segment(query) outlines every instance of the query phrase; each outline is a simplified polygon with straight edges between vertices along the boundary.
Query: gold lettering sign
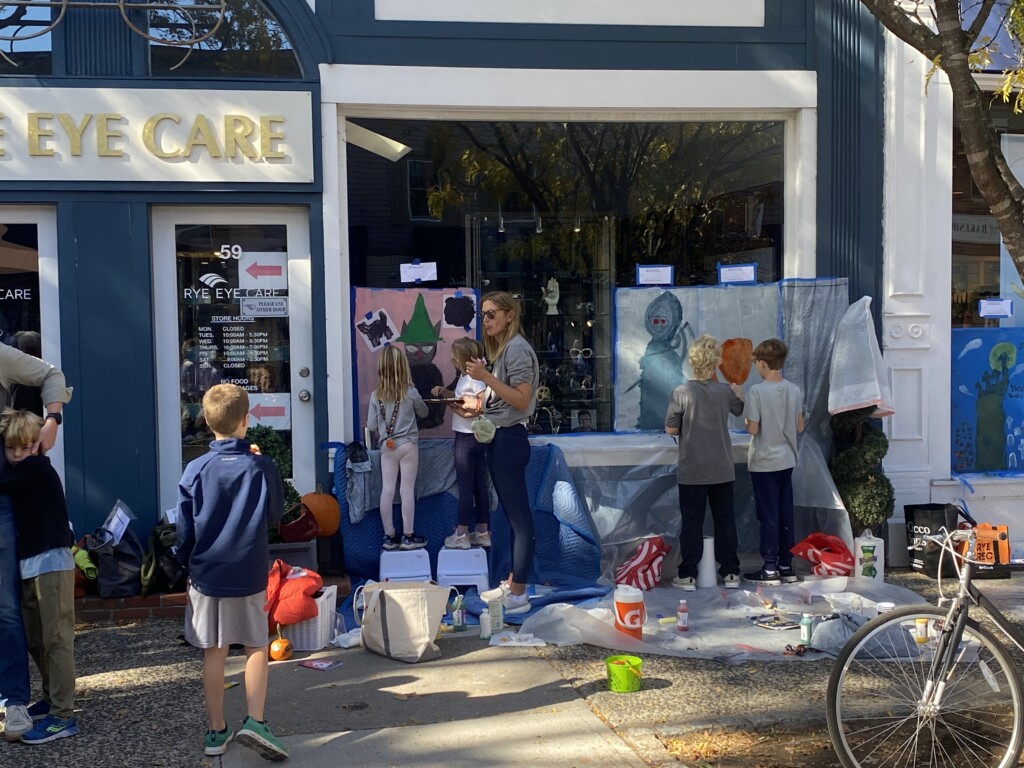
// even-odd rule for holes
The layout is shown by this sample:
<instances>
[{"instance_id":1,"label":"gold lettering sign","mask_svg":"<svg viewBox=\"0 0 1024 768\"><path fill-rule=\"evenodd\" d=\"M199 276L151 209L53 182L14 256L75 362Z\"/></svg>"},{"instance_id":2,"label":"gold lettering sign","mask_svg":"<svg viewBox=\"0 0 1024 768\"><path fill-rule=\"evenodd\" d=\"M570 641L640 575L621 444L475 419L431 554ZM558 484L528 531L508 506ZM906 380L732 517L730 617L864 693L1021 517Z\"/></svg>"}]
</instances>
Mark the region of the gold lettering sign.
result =
<instances>
[{"instance_id":1,"label":"gold lettering sign","mask_svg":"<svg viewBox=\"0 0 1024 768\"><path fill-rule=\"evenodd\" d=\"M111 141L115 139L123 139L124 133L110 123L125 120L121 114L113 113L101 113L96 115L97 143L97 154L102 157L121 157L124 153L122 149L111 146Z\"/></svg>"},{"instance_id":2,"label":"gold lettering sign","mask_svg":"<svg viewBox=\"0 0 1024 768\"><path fill-rule=\"evenodd\" d=\"M223 158L223 152L220 147L215 133L206 117L201 114L196 116L191 128L183 153L187 157L191 157L193 150L196 146L203 146L212 158Z\"/></svg>"},{"instance_id":3,"label":"gold lettering sign","mask_svg":"<svg viewBox=\"0 0 1024 768\"><path fill-rule=\"evenodd\" d=\"M92 114L87 114L83 119L79 125L76 125L73 118L68 113L59 113L58 119L65 131L71 142L71 155L76 157L82 155L82 137L92 118Z\"/></svg>"},{"instance_id":4,"label":"gold lettering sign","mask_svg":"<svg viewBox=\"0 0 1024 768\"><path fill-rule=\"evenodd\" d=\"M237 156L236 149L241 151L244 156L252 160L258 160L260 156L258 151L248 138L257 130L255 124L249 117L242 115L229 115L224 117L225 155L229 158L233 159Z\"/></svg>"}]
</instances>

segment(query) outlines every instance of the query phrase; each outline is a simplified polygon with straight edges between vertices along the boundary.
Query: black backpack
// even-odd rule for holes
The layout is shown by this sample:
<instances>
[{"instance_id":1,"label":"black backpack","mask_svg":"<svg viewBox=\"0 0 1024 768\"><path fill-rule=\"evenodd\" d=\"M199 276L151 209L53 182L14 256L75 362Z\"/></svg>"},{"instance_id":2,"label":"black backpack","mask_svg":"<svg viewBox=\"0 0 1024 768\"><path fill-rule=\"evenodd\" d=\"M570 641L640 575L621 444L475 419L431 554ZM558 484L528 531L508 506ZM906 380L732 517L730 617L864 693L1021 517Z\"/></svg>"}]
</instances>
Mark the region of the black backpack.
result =
<instances>
[{"instance_id":1,"label":"black backpack","mask_svg":"<svg viewBox=\"0 0 1024 768\"><path fill-rule=\"evenodd\" d=\"M164 524L155 526L150 536L147 550L142 561L140 574L141 584L141 594L176 592L183 590L187 581L187 571L178 561L172 549L177 544L177 530L174 524Z\"/></svg>"},{"instance_id":2,"label":"black backpack","mask_svg":"<svg viewBox=\"0 0 1024 768\"><path fill-rule=\"evenodd\" d=\"M92 535L87 536L85 540L86 547L98 569L97 592L101 598L117 598L138 596L142 589L140 574L141 565L144 555L141 543L132 530L126 528L119 543L114 544L112 534L101 527Z\"/></svg>"}]
</instances>

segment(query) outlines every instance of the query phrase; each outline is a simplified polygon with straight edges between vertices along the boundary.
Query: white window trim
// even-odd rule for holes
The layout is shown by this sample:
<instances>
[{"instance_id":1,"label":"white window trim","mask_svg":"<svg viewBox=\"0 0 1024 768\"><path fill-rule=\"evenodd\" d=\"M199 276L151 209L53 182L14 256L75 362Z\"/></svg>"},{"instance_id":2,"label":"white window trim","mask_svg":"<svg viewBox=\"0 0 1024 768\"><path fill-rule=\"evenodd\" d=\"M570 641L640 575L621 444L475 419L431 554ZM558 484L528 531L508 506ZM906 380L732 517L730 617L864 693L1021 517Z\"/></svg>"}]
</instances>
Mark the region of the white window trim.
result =
<instances>
[{"instance_id":1,"label":"white window trim","mask_svg":"<svg viewBox=\"0 0 1024 768\"><path fill-rule=\"evenodd\" d=\"M354 437L351 373L344 364L351 356L347 173L344 124L347 117L369 117L445 120L684 121L777 120L785 122L784 223L783 272L785 278L816 277L817 79L813 71L736 71L732 72L484 69L347 65L321 65L324 183L325 288L327 297L326 329L330 399L328 420L330 433L350 442Z\"/></svg>"},{"instance_id":2,"label":"white window trim","mask_svg":"<svg viewBox=\"0 0 1024 768\"><path fill-rule=\"evenodd\" d=\"M619 0L560 0L556 3L544 0L429 0L374 0L375 19L379 21L395 21L589 25L705 27L714 26L743 27L763 27L765 23L765 0L694 0L670 2L663 0L633 0L627 4Z\"/></svg>"}]
</instances>

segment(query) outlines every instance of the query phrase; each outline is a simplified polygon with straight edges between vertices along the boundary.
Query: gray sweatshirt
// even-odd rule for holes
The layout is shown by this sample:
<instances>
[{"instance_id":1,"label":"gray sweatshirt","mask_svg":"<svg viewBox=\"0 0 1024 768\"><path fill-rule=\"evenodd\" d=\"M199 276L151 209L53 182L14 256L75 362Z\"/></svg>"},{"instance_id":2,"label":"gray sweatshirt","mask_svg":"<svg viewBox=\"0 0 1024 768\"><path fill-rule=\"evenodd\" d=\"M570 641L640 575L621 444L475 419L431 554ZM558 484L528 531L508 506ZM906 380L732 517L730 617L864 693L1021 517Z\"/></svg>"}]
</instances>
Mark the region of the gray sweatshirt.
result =
<instances>
[{"instance_id":1,"label":"gray sweatshirt","mask_svg":"<svg viewBox=\"0 0 1024 768\"><path fill-rule=\"evenodd\" d=\"M400 402L394 428L390 436L394 441L396 447L406 442L418 440L417 416L424 419L429 411L415 387L410 386L405 396ZM395 401L383 401L384 417L381 416L381 403L375 389L371 396L368 408L367 425L370 430L378 435L381 447L388 436L388 428L395 405Z\"/></svg>"}]
</instances>

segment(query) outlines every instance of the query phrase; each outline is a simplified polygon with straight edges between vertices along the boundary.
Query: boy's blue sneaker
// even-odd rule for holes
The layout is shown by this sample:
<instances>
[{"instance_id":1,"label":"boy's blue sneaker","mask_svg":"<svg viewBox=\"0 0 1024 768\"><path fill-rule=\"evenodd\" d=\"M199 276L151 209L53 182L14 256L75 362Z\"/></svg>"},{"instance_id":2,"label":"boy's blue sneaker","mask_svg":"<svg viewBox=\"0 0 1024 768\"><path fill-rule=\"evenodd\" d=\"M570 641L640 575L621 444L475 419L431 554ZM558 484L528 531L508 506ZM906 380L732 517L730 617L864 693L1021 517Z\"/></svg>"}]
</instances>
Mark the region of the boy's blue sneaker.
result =
<instances>
[{"instance_id":1,"label":"boy's blue sneaker","mask_svg":"<svg viewBox=\"0 0 1024 768\"><path fill-rule=\"evenodd\" d=\"M28 732L22 736L22 742L26 744L41 744L64 738L70 737L80 734L74 717L63 719L57 718L51 715L47 715Z\"/></svg>"},{"instance_id":2,"label":"boy's blue sneaker","mask_svg":"<svg viewBox=\"0 0 1024 768\"><path fill-rule=\"evenodd\" d=\"M287 751L277 738L273 735L266 723L255 720L247 715L237 736L238 742L253 750L266 760L279 761L287 759L288 755Z\"/></svg>"},{"instance_id":3,"label":"boy's blue sneaker","mask_svg":"<svg viewBox=\"0 0 1024 768\"><path fill-rule=\"evenodd\" d=\"M214 756L223 755L227 748L228 743L234 738L234 731L228 723L223 731L208 730L204 737L204 753L209 756Z\"/></svg>"},{"instance_id":4,"label":"boy's blue sneaker","mask_svg":"<svg viewBox=\"0 0 1024 768\"><path fill-rule=\"evenodd\" d=\"M35 723L42 720L51 712L51 703L41 700L31 705L27 709L28 714Z\"/></svg>"}]
</instances>

